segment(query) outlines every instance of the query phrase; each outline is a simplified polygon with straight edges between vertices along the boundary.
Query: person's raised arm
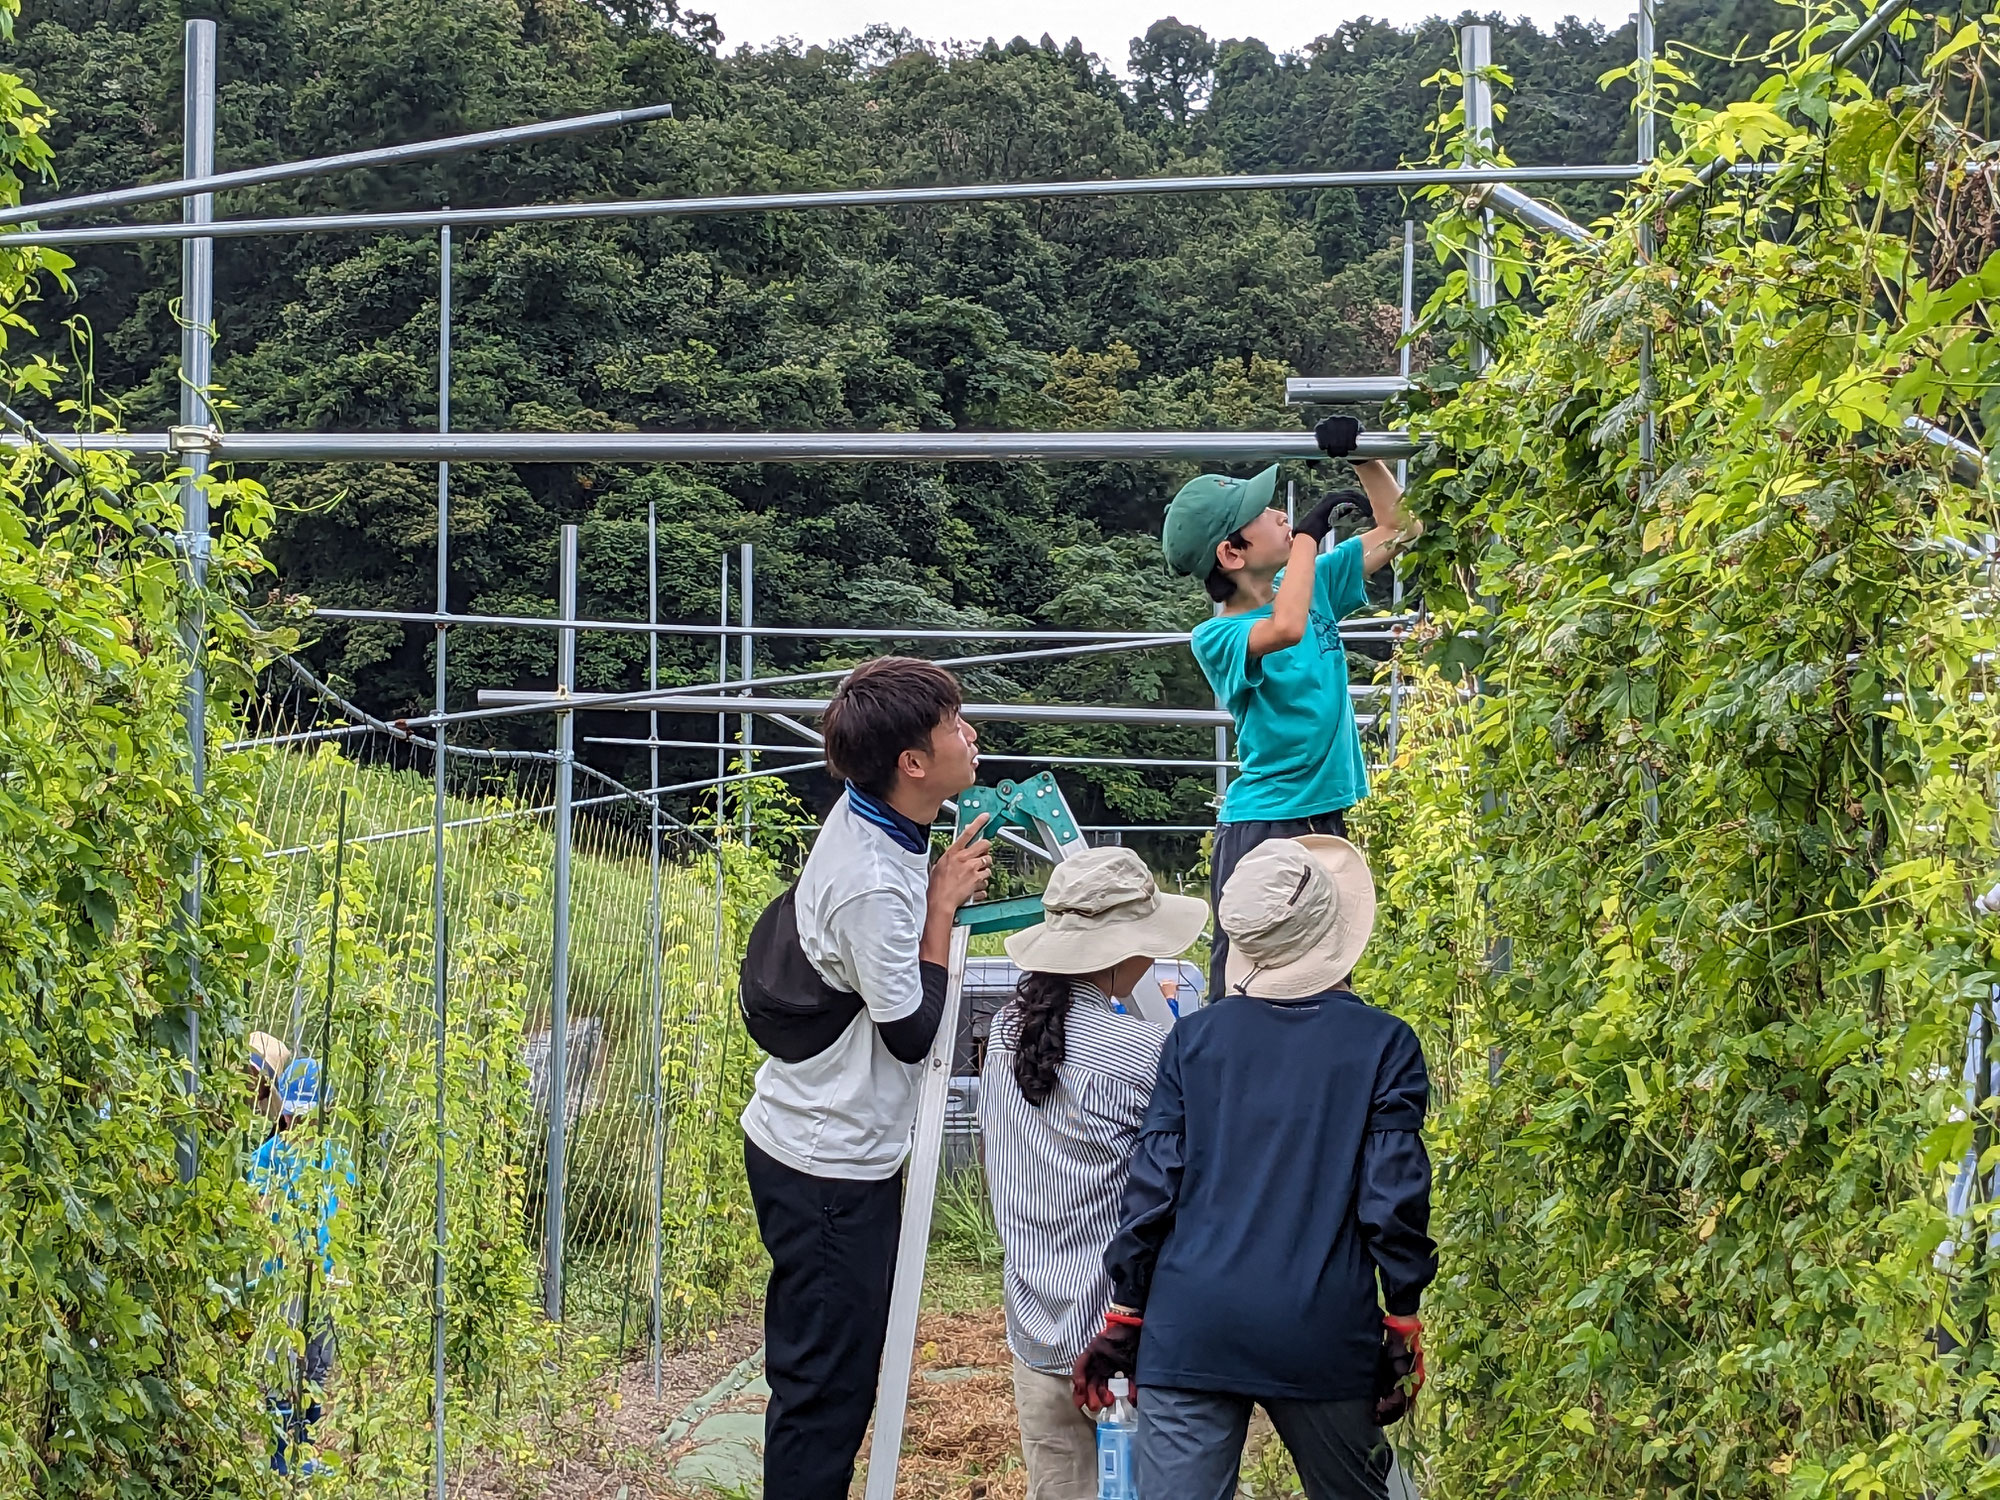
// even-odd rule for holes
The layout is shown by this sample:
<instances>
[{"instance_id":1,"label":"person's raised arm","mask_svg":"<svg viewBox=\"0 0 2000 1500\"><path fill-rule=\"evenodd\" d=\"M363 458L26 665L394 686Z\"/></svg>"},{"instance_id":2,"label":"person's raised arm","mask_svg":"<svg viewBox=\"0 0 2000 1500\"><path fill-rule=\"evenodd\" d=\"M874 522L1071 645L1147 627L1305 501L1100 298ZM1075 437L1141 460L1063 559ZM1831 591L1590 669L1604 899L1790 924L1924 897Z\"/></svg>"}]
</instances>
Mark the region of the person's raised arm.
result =
<instances>
[{"instance_id":1,"label":"person's raised arm","mask_svg":"<svg viewBox=\"0 0 2000 1500\"><path fill-rule=\"evenodd\" d=\"M1302 641L1308 625L1315 580L1315 567L1323 529L1317 537L1300 528L1294 534L1286 570L1275 595L1270 616L1256 621L1247 635L1246 650L1250 661L1288 648Z\"/></svg>"},{"instance_id":2,"label":"person's raised arm","mask_svg":"<svg viewBox=\"0 0 2000 1500\"><path fill-rule=\"evenodd\" d=\"M921 1062L929 1052L941 1023L947 987L951 929L957 908L983 894L991 869L990 843L976 836L986 820L984 813L962 832L932 867L923 917L910 959L903 959L900 934L894 951L886 951L879 976L856 970L880 1037L891 1055L903 1063ZM889 1003L878 1004L874 990L879 989Z\"/></svg>"},{"instance_id":3,"label":"person's raised arm","mask_svg":"<svg viewBox=\"0 0 2000 1500\"><path fill-rule=\"evenodd\" d=\"M1390 467L1378 460L1368 460L1355 464L1355 471L1368 500L1376 524L1362 535L1364 576L1373 574L1424 533L1421 518L1407 513L1403 505L1403 492Z\"/></svg>"},{"instance_id":4,"label":"person's raised arm","mask_svg":"<svg viewBox=\"0 0 2000 1500\"><path fill-rule=\"evenodd\" d=\"M992 861L991 841L978 836L989 816L982 812L958 835L930 869L926 915L919 947L919 961L942 966L948 962L951 930L956 912L961 906L983 894L990 877Z\"/></svg>"}]
</instances>

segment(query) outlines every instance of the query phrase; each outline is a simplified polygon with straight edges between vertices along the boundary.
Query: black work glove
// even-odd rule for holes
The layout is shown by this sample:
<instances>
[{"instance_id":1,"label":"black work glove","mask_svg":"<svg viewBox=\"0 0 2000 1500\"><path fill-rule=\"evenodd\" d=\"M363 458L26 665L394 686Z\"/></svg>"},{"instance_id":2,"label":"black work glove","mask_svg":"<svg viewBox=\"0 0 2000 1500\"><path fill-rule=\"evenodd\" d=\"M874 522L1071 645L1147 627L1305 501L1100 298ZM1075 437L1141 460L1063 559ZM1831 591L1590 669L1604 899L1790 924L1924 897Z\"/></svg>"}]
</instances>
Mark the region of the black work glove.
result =
<instances>
[{"instance_id":1,"label":"black work glove","mask_svg":"<svg viewBox=\"0 0 2000 1500\"><path fill-rule=\"evenodd\" d=\"M1321 499L1307 514L1294 525L1294 535L1308 535L1317 543L1323 543L1337 517L1347 511L1372 515L1365 494L1358 490L1348 489L1334 492Z\"/></svg>"},{"instance_id":2,"label":"black work glove","mask_svg":"<svg viewBox=\"0 0 2000 1500\"><path fill-rule=\"evenodd\" d=\"M1141 1317L1113 1310L1107 1313L1104 1327L1072 1365L1072 1397L1079 1409L1095 1411L1110 1407L1114 1401L1107 1382L1117 1375L1136 1376L1136 1356L1142 1329Z\"/></svg>"},{"instance_id":3,"label":"black work glove","mask_svg":"<svg viewBox=\"0 0 2000 1500\"><path fill-rule=\"evenodd\" d=\"M1340 458L1350 456L1355 449L1361 429L1358 419L1345 416L1330 416L1321 420L1314 429L1315 440L1323 452L1330 458Z\"/></svg>"},{"instance_id":4,"label":"black work glove","mask_svg":"<svg viewBox=\"0 0 2000 1500\"><path fill-rule=\"evenodd\" d=\"M1410 1411L1426 1379L1421 1342L1422 1324L1418 1317L1384 1316L1383 1339L1378 1352L1373 1419L1377 1426L1392 1425Z\"/></svg>"}]
</instances>

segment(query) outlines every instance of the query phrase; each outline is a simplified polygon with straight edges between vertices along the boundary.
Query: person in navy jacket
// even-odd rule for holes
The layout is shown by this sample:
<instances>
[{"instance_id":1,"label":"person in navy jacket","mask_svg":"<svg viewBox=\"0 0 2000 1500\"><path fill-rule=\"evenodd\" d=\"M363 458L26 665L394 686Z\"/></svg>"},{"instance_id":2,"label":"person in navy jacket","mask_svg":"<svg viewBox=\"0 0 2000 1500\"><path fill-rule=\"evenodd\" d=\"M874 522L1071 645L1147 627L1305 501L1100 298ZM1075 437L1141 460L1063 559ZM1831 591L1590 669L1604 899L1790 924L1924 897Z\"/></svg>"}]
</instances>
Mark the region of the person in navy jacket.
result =
<instances>
[{"instance_id":1,"label":"person in navy jacket","mask_svg":"<svg viewBox=\"0 0 2000 1500\"><path fill-rule=\"evenodd\" d=\"M1243 857L1217 913L1230 941L1225 998L1181 1020L1168 1036L1106 1261L1114 1297L1103 1329L1073 1366L1073 1391L1081 1407L1102 1408L1113 1374L1131 1374L1139 1389L1136 1473L1141 1500L1227 1500L1233 1496L1252 1405L1263 1405L1292 1455L1309 1500L1386 1500L1393 1458L1382 1429L1408 1412L1423 1379L1419 1298L1438 1270L1429 1224L1430 1165L1419 1133L1429 1098L1423 1051L1409 1025L1355 995L1346 982L1372 931L1376 896L1363 855L1342 837L1312 835L1270 841Z\"/></svg>"}]
</instances>

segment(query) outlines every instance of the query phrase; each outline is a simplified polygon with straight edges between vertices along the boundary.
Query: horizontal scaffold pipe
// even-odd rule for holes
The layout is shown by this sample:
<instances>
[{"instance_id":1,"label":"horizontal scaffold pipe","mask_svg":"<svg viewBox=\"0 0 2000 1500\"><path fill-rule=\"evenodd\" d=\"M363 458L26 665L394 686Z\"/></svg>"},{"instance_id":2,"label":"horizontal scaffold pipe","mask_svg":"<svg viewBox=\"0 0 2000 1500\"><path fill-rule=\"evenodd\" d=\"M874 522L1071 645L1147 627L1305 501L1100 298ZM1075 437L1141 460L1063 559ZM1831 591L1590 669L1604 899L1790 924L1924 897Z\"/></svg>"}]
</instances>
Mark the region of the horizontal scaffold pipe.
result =
<instances>
[{"instance_id":1,"label":"horizontal scaffold pipe","mask_svg":"<svg viewBox=\"0 0 2000 1500\"><path fill-rule=\"evenodd\" d=\"M1389 169L1369 171L1250 174L885 188L626 200L505 207L311 215L216 221L195 226L166 223L0 233L0 245L77 245L307 233L430 232L438 229L589 220L711 216L757 212L887 208L980 202L1247 191L1318 191L1337 188L1402 190L1427 186L1474 186L1490 182L1559 183L1636 180L1646 169L1632 163L1562 166L1485 166Z\"/></svg>"},{"instance_id":2,"label":"horizontal scaffold pipe","mask_svg":"<svg viewBox=\"0 0 2000 1500\"><path fill-rule=\"evenodd\" d=\"M1374 377L1291 377L1286 380L1285 397L1288 405L1313 404L1335 404L1386 401L1411 389L1412 382L1407 376L1393 375Z\"/></svg>"},{"instance_id":3,"label":"horizontal scaffold pipe","mask_svg":"<svg viewBox=\"0 0 2000 1500\"><path fill-rule=\"evenodd\" d=\"M1407 376L1396 375L1357 377L1290 378L1286 384L1287 404L1367 404L1384 402L1408 390L1411 383Z\"/></svg>"},{"instance_id":4,"label":"horizontal scaffold pipe","mask_svg":"<svg viewBox=\"0 0 2000 1500\"><path fill-rule=\"evenodd\" d=\"M608 710L713 715L719 713L820 716L828 707L828 699L760 698L729 696L675 696L644 694L558 694L547 692L483 689L478 696L481 706L582 711ZM959 710L967 720L1031 723L1152 725L1170 727L1228 725L1233 721L1225 711L1196 708L1147 708L1116 706L966 703Z\"/></svg>"},{"instance_id":5,"label":"horizontal scaffold pipe","mask_svg":"<svg viewBox=\"0 0 2000 1500\"><path fill-rule=\"evenodd\" d=\"M566 620L558 617L470 614L323 607L311 611L316 618L475 628L574 629L578 631L686 636L885 641L1039 641L1185 643L1190 637L1189 632L1038 629L801 626L754 625L749 627L699 623L654 623L619 620ZM1398 628L1414 623L1414 615L1354 616L1340 624L1344 639L1389 640L1400 638Z\"/></svg>"},{"instance_id":6,"label":"horizontal scaffold pipe","mask_svg":"<svg viewBox=\"0 0 2000 1500\"><path fill-rule=\"evenodd\" d=\"M204 451L216 462L685 463L733 464L898 461L939 462L1034 461L1052 462L1175 461L1242 463L1324 458L1310 431L1272 432L1208 431L1162 432L1073 431L1047 432L805 432L211 433L177 429L173 433L93 434L79 442L71 435L49 434L50 441L80 448L148 453ZM1405 433L1361 433L1353 457L1396 460L1415 451Z\"/></svg>"},{"instance_id":7,"label":"horizontal scaffold pipe","mask_svg":"<svg viewBox=\"0 0 2000 1500\"><path fill-rule=\"evenodd\" d=\"M670 117L674 106L662 104L605 112L243 169L200 178L178 179L0 209L0 222L18 223L133 206L284 181L304 179L578 135Z\"/></svg>"}]
</instances>

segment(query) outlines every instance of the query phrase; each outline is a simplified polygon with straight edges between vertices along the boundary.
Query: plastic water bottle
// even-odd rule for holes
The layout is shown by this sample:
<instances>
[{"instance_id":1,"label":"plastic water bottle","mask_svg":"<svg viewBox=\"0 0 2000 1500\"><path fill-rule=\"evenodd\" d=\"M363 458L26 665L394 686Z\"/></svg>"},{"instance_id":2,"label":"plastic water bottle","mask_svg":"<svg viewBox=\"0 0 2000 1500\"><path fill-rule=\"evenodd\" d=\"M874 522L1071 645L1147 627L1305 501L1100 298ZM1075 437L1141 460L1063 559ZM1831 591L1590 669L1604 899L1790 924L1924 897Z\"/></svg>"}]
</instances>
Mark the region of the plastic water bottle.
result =
<instances>
[{"instance_id":1,"label":"plastic water bottle","mask_svg":"<svg viewBox=\"0 0 2000 1500\"><path fill-rule=\"evenodd\" d=\"M1137 1425L1136 1413L1130 1399L1130 1383L1122 1377L1115 1377L1107 1383L1114 1398L1112 1404L1099 1412L1096 1423L1098 1470L1097 1500L1138 1500L1133 1461L1133 1448Z\"/></svg>"}]
</instances>

